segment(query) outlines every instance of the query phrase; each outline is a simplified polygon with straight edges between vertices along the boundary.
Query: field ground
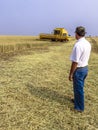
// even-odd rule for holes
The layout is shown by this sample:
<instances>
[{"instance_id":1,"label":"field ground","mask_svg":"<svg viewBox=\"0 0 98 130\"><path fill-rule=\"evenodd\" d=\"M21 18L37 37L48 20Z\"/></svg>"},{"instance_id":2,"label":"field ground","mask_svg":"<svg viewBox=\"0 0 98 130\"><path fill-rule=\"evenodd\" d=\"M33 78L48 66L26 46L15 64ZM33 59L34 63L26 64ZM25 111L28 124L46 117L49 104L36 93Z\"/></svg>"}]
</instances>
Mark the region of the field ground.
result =
<instances>
[{"instance_id":1,"label":"field ground","mask_svg":"<svg viewBox=\"0 0 98 130\"><path fill-rule=\"evenodd\" d=\"M69 82L68 77L71 62L69 61L69 57L73 46L75 41L72 37L68 43L57 42L57 43L49 41L39 41L38 39L30 37L11 37L1 36L0 39L0 98L0 130L98 130L98 68L98 38L88 38L92 45L92 50L91 57L89 63L89 74L86 80L85 87L85 111L82 113L76 113L72 111L73 105L70 100L73 95L72 82Z\"/></svg>"}]
</instances>

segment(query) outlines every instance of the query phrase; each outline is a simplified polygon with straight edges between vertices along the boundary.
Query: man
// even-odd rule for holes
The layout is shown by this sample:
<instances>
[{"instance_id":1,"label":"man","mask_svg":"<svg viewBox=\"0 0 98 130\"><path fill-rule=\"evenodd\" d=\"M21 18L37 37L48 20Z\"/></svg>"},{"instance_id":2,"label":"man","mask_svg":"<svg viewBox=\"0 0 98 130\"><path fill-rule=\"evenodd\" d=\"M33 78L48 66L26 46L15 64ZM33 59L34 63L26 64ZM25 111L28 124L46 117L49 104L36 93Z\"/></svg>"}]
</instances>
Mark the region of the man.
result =
<instances>
[{"instance_id":1,"label":"man","mask_svg":"<svg viewBox=\"0 0 98 130\"><path fill-rule=\"evenodd\" d=\"M70 59L72 62L70 71L69 76L69 80L72 81L73 81L74 98L74 99L71 100L74 102L74 107L75 111L83 112L84 110L84 82L86 77L88 73L88 62L90 55L91 50L91 46L89 42L85 39L85 28L81 26L80 26L76 28L75 33L75 37L77 40L77 41L74 46L73 49Z\"/></svg>"}]
</instances>

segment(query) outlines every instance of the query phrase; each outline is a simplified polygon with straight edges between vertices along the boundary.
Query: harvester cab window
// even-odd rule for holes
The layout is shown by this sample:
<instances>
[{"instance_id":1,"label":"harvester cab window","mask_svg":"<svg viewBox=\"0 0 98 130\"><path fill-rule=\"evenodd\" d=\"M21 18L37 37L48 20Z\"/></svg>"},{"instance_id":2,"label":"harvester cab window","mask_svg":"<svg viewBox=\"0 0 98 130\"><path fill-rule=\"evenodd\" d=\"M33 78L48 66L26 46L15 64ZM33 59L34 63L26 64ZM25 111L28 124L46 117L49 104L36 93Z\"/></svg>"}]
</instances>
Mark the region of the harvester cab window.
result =
<instances>
[{"instance_id":1,"label":"harvester cab window","mask_svg":"<svg viewBox=\"0 0 98 130\"><path fill-rule=\"evenodd\" d=\"M63 36L66 36L68 34L64 33L63 32Z\"/></svg>"},{"instance_id":2,"label":"harvester cab window","mask_svg":"<svg viewBox=\"0 0 98 130\"><path fill-rule=\"evenodd\" d=\"M54 35L56 35L60 34L60 31L58 30L54 30Z\"/></svg>"}]
</instances>

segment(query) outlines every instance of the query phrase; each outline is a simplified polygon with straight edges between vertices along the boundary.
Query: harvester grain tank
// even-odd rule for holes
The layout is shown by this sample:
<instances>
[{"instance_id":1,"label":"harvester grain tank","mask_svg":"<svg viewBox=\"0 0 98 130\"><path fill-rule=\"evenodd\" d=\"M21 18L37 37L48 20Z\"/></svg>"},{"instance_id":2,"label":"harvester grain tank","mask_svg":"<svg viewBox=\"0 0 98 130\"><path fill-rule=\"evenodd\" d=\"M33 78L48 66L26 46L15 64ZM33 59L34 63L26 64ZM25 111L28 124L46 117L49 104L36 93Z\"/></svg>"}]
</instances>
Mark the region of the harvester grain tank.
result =
<instances>
[{"instance_id":1,"label":"harvester grain tank","mask_svg":"<svg viewBox=\"0 0 98 130\"><path fill-rule=\"evenodd\" d=\"M62 28L56 28L53 30L53 34L50 34L42 33L39 35L40 39L48 39L54 41L69 41L68 31L66 29Z\"/></svg>"}]
</instances>

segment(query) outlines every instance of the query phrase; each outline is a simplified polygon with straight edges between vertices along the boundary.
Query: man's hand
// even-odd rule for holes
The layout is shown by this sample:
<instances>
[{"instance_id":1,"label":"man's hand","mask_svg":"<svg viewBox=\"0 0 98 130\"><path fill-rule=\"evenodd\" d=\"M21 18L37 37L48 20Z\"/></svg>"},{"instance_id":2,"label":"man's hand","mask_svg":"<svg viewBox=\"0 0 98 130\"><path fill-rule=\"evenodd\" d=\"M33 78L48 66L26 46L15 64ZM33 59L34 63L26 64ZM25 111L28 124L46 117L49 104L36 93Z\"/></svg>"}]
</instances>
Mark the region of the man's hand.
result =
<instances>
[{"instance_id":1,"label":"man's hand","mask_svg":"<svg viewBox=\"0 0 98 130\"><path fill-rule=\"evenodd\" d=\"M72 81L73 80L73 76L71 75L69 75L69 81Z\"/></svg>"},{"instance_id":2,"label":"man's hand","mask_svg":"<svg viewBox=\"0 0 98 130\"><path fill-rule=\"evenodd\" d=\"M69 81L72 81L73 79L73 74L77 67L78 62L77 64L77 62L72 62L70 71L69 76Z\"/></svg>"}]
</instances>

